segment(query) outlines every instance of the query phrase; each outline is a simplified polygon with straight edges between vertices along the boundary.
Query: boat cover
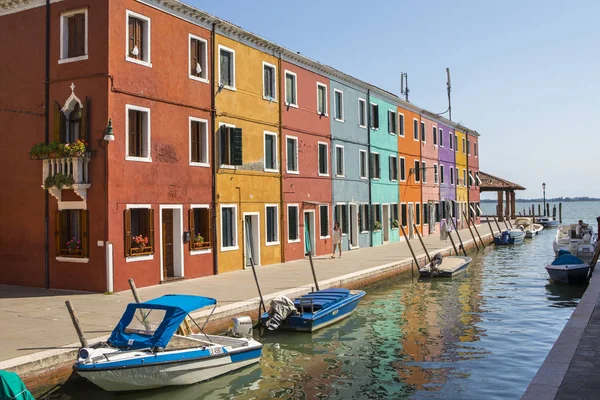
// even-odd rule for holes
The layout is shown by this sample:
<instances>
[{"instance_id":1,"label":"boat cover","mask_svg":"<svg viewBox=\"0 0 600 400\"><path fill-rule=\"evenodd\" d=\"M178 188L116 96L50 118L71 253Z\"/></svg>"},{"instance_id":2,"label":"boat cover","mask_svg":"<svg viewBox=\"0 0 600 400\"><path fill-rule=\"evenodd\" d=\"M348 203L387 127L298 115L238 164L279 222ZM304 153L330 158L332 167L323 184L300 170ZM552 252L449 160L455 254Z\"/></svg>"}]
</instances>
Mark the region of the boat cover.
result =
<instances>
[{"instance_id":1,"label":"boat cover","mask_svg":"<svg viewBox=\"0 0 600 400\"><path fill-rule=\"evenodd\" d=\"M551 264L552 265L567 265L580 264L584 264L584 262L579 258L569 253L561 256L554 260Z\"/></svg>"},{"instance_id":2,"label":"boat cover","mask_svg":"<svg viewBox=\"0 0 600 400\"><path fill-rule=\"evenodd\" d=\"M559 250L558 253L558 257L560 257L564 255L573 254L569 252L570 251L564 250Z\"/></svg>"},{"instance_id":3,"label":"boat cover","mask_svg":"<svg viewBox=\"0 0 600 400\"><path fill-rule=\"evenodd\" d=\"M24 384L20 378L16 373L7 371L0 370L0 400L34 400L34 398Z\"/></svg>"},{"instance_id":4,"label":"boat cover","mask_svg":"<svg viewBox=\"0 0 600 400\"><path fill-rule=\"evenodd\" d=\"M350 290L341 288L330 288L306 294L294 300L294 304L297 310L300 310L301 299L304 299L304 302L312 300L312 308L316 311L327 307L332 303L337 302L350 295ZM305 312L307 307L305 305Z\"/></svg>"},{"instance_id":5,"label":"boat cover","mask_svg":"<svg viewBox=\"0 0 600 400\"><path fill-rule=\"evenodd\" d=\"M131 349L153 348L154 347L164 348L169 342L171 338L185 318L187 314L193 311L207 306L217 304L215 299L206 297L189 295L177 295L173 294L164 296L142 303L129 303L121 319L113 331L108 340L109 344L115 347L123 347ZM152 334L147 334L131 332L126 332L126 329L134 318L139 316L143 311L148 309L153 310L164 310L165 314L162 321Z\"/></svg>"},{"instance_id":6,"label":"boat cover","mask_svg":"<svg viewBox=\"0 0 600 400\"><path fill-rule=\"evenodd\" d=\"M272 300L270 304L270 308L268 312L269 318L265 323L266 327L270 330L274 330L278 329L282 322L290 315L296 314L296 309L294 303L288 298L284 296L277 296Z\"/></svg>"}]
</instances>

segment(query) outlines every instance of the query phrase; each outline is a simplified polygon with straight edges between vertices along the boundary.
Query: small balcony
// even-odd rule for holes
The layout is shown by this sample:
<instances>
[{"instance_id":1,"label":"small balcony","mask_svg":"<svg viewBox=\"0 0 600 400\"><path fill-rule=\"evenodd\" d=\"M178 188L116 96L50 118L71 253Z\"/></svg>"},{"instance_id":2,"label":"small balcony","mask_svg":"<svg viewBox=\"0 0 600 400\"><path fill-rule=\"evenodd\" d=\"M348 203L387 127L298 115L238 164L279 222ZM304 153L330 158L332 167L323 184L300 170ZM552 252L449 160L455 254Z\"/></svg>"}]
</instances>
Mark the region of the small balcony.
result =
<instances>
[{"instance_id":1,"label":"small balcony","mask_svg":"<svg viewBox=\"0 0 600 400\"><path fill-rule=\"evenodd\" d=\"M43 164L42 188L49 190L47 191L60 202L62 197L62 189L73 189L76 194L83 200L87 200L87 189L91 187L89 180L89 170L90 152L80 156L43 159Z\"/></svg>"}]
</instances>

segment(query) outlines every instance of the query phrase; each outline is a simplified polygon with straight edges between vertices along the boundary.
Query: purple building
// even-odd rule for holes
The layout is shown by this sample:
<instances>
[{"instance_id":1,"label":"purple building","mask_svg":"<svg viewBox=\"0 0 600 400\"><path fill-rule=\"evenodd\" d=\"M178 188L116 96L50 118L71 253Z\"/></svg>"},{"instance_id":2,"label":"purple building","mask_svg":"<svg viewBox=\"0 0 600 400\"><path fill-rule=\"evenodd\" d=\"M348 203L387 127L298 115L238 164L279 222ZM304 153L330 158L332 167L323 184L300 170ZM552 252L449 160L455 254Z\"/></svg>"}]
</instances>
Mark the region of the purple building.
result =
<instances>
[{"instance_id":1,"label":"purple building","mask_svg":"<svg viewBox=\"0 0 600 400\"><path fill-rule=\"evenodd\" d=\"M457 181L454 145L454 129L448 126L438 122L438 126L439 144L438 148L440 176L440 207L442 215L442 221L446 216L446 202L456 200L456 185ZM454 206L449 209L453 210Z\"/></svg>"}]
</instances>

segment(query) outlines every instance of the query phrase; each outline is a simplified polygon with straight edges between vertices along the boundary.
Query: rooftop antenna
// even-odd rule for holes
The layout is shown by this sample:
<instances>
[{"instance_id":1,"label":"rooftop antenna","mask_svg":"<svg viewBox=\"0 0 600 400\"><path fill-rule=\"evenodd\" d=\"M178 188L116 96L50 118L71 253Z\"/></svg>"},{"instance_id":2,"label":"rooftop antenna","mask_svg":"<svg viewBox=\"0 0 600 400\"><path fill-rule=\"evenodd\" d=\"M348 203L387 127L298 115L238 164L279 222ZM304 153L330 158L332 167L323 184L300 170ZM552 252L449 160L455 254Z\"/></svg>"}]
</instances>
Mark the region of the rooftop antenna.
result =
<instances>
[{"instance_id":1,"label":"rooftop antenna","mask_svg":"<svg viewBox=\"0 0 600 400\"><path fill-rule=\"evenodd\" d=\"M409 92L408 83L407 73L402 72L401 75L401 95L405 95L405 99L408 103L408 96Z\"/></svg>"},{"instance_id":2,"label":"rooftop antenna","mask_svg":"<svg viewBox=\"0 0 600 400\"><path fill-rule=\"evenodd\" d=\"M447 82L448 102L449 106L448 108L449 116L449 120L452 120L451 113L451 88L450 69L448 68L446 68L447 76Z\"/></svg>"}]
</instances>

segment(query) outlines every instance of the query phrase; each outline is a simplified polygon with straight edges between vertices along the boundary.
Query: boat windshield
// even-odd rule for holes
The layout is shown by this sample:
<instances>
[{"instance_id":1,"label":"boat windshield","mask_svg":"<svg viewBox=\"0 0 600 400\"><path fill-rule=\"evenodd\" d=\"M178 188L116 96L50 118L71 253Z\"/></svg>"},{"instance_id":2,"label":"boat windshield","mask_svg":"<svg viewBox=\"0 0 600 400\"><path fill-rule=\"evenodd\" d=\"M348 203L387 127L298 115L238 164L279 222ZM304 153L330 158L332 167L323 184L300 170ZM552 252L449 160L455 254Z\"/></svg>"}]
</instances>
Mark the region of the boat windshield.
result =
<instances>
[{"instance_id":1,"label":"boat windshield","mask_svg":"<svg viewBox=\"0 0 600 400\"><path fill-rule=\"evenodd\" d=\"M152 336L164 319L166 314L166 310L143 308L138 308L136 314L135 312L134 317L124 330L125 333L134 333L144 335Z\"/></svg>"}]
</instances>

